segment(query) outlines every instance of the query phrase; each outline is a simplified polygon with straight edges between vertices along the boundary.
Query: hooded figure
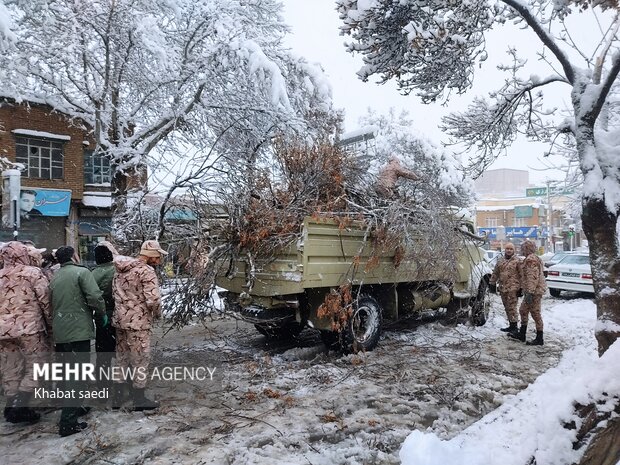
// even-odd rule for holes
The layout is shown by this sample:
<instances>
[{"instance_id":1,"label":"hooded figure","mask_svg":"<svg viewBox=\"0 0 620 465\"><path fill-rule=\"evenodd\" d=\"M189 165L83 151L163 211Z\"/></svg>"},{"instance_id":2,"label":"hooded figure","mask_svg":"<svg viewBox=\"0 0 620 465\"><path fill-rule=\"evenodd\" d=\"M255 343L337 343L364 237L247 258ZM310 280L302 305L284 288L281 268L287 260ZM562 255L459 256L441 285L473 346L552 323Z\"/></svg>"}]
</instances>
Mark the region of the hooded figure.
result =
<instances>
[{"instance_id":1,"label":"hooded figure","mask_svg":"<svg viewBox=\"0 0 620 465\"><path fill-rule=\"evenodd\" d=\"M0 258L5 265L0 271L0 333L0 366L4 391L7 397L7 404L4 410L5 419L11 423L39 421L40 415L26 406L38 384L33 378L33 363L44 363L46 353L50 352L49 336L51 332L52 321L48 281L40 269L31 265L32 259L27 246L17 241L6 244L0 251Z\"/></svg>"},{"instance_id":2,"label":"hooded figure","mask_svg":"<svg viewBox=\"0 0 620 465\"><path fill-rule=\"evenodd\" d=\"M42 269L43 263L43 253L48 249L42 248L37 248L33 245L27 245L29 257L30 257L31 265Z\"/></svg>"},{"instance_id":3,"label":"hooded figure","mask_svg":"<svg viewBox=\"0 0 620 465\"><path fill-rule=\"evenodd\" d=\"M525 257L520 268L520 279L524 297L519 310L521 322L521 326L518 333L509 333L509 336L524 342L526 338L526 334L529 314L535 322L537 334L535 339L527 342L527 345L543 345L543 322L541 312L541 303L542 297L547 288L543 270L544 269L542 260L535 254L536 246L532 241L526 240L521 244L521 253Z\"/></svg>"}]
</instances>

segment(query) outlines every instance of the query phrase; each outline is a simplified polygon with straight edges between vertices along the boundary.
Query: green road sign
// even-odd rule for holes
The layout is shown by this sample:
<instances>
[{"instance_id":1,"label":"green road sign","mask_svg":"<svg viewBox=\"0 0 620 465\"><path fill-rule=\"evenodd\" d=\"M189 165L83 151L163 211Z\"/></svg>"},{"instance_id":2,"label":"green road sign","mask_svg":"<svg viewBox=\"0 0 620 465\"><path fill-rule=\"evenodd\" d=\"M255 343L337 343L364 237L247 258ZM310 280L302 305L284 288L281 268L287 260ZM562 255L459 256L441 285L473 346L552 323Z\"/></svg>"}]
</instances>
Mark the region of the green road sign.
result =
<instances>
[{"instance_id":1,"label":"green road sign","mask_svg":"<svg viewBox=\"0 0 620 465\"><path fill-rule=\"evenodd\" d=\"M541 197L547 195L547 187L537 187L533 188L526 188L526 197ZM550 195L569 195L574 194L574 190L570 189L551 188Z\"/></svg>"},{"instance_id":2,"label":"green road sign","mask_svg":"<svg viewBox=\"0 0 620 465\"><path fill-rule=\"evenodd\" d=\"M526 196L529 197L535 197L546 196L547 194L547 188L545 187L539 187L535 188L527 188L526 191Z\"/></svg>"}]
</instances>

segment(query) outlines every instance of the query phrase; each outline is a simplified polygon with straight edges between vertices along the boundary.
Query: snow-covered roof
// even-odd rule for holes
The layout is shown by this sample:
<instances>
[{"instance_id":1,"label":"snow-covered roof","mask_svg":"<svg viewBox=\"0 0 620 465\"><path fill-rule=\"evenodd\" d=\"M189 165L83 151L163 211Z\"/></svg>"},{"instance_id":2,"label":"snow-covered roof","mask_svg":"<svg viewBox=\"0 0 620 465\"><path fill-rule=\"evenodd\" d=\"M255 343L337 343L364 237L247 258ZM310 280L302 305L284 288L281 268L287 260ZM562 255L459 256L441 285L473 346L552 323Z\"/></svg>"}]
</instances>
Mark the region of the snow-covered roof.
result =
<instances>
[{"instance_id":1,"label":"snow-covered roof","mask_svg":"<svg viewBox=\"0 0 620 465\"><path fill-rule=\"evenodd\" d=\"M343 134L341 138L343 140L359 136L366 134L375 134L379 132L379 127L375 125L369 125Z\"/></svg>"},{"instance_id":2,"label":"snow-covered roof","mask_svg":"<svg viewBox=\"0 0 620 465\"><path fill-rule=\"evenodd\" d=\"M28 129L15 129L11 132L17 135L29 136L42 138L64 140L68 141L72 138L68 135L51 133L49 132L32 130Z\"/></svg>"},{"instance_id":3,"label":"snow-covered roof","mask_svg":"<svg viewBox=\"0 0 620 465\"><path fill-rule=\"evenodd\" d=\"M112 202L111 192L84 192L82 202L84 206L102 208L111 208Z\"/></svg>"}]
</instances>

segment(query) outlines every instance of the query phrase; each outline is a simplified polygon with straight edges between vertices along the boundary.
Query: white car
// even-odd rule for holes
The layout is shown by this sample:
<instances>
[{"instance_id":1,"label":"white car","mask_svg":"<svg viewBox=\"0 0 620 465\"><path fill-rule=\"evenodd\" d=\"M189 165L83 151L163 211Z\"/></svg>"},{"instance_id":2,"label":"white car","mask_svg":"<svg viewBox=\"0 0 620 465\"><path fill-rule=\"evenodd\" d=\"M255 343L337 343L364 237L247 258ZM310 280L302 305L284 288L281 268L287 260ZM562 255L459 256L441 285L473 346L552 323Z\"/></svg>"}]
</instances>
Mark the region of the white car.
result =
<instances>
[{"instance_id":1,"label":"white car","mask_svg":"<svg viewBox=\"0 0 620 465\"><path fill-rule=\"evenodd\" d=\"M548 268L546 280L551 296L559 297L562 291L567 291L582 292L594 294L589 254L575 253L564 257L558 264L553 265Z\"/></svg>"},{"instance_id":2,"label":"white car","mask_svg":"<svg viewBox=\"0 0 620 465\"><path fill-rule=\"evenodd\" d=\"M494 250L486 250L485 253L485 258L491 267L494 267L497 261L502 254L500 251Z\"/></svg>"}]
</instances>

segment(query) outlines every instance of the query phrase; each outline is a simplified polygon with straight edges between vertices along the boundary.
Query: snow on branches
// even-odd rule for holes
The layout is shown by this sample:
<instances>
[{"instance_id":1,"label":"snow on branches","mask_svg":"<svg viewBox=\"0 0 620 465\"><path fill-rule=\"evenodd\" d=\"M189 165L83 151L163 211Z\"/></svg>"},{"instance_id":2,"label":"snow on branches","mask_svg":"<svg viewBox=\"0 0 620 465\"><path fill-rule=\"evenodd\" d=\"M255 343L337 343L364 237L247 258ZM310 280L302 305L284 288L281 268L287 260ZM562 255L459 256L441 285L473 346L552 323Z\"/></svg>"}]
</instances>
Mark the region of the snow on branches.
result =
<instances>
[{"instance_id":1,"label":"snow on branches","mask_svg":"<svg viewBox=\"0 0 620 465\"><path fill-rule=\"evenodd\" d=\"M443 97L446 89L463 93L471 86L475 64L487 58L484 49L484 34L494 23L495 13L487 1L407 0L375 0L371 1L353 0L337 0L338 11L343 22L342 33L350 36L354 41L346 45L349 51L362 54L365 65L357 73L365 82L373 75L380 75L380 83L395 78L402 92L407 94L415 90L424 102L431 102Z\"/></svg>"},{"instance_id":2,"label":"snow on branches","mask_svg":"<svg viewBox=\"0 0 620 465\"><path fill-rule=\"evenodd\" d=\"M148 0L104 2L77 2L66 0L11 1L10 8L17 48L0 59L5 74L4 91L11 95L42 99L58 110L83 120L93 129L98 151L109 157L117 173L122 174L147 161L149 156L162 142L181 134L185 146L209 146L226 142L220 136L232 127L238 128L236 142L243 146L243 139L268 139L277 132L308 131L303 116L312 110L331 111L330 88L320 68L292 55L281 43L287 30L280 15L281 4L274 0L251 2L240 0ZM124 194L115 177L113 181L119 195Z\"/></svg>"}]
</instances>

